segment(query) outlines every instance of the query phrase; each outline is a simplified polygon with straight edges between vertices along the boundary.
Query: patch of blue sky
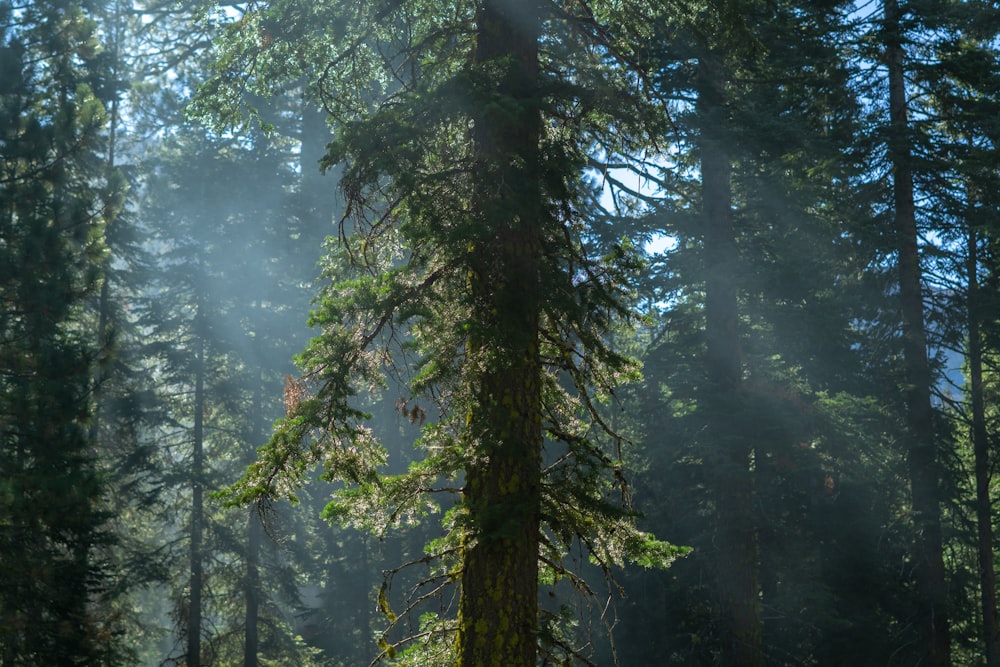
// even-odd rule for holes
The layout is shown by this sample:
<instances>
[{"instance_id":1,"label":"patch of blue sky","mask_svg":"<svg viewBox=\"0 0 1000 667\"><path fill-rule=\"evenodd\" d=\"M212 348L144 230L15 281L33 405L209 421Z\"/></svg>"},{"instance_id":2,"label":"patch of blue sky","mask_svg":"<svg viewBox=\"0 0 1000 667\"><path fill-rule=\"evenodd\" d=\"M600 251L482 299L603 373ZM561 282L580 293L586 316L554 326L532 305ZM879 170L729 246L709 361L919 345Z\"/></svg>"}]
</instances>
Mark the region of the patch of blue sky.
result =
<instances>
[{"instance_id":1,"label":"patch of blue sky","mask_svg":"<svg viewBox=\"0 0 1000 667\"><path fill-rule=\"evenodd\" d=\"M599 203L610 215L636 217L650 214L659 202L664 200L666 195L660 175L664 170L672 167L669 155L644 155L634 159L613 161L603 161L602 167L593 166L587 172L600 189ZM643 251L652 256L663 254L676 248L678 241L676 237L654 230L643 243Z\"/></svg>"}]
</instances>

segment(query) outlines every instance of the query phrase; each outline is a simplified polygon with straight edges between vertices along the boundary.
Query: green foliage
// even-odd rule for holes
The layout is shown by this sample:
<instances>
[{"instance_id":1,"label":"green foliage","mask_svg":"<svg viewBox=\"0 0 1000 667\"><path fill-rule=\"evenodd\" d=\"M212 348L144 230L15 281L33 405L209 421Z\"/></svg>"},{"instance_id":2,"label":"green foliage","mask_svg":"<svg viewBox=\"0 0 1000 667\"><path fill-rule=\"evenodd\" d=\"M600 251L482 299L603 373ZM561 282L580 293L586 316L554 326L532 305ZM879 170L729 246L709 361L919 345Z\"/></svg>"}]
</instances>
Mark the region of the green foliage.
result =
<instances>
[{"instance_id":1,"label":"green foliage","mask_svg":"<svg viewBox=\"0 0 1000 667\"><path fill-rule=\"evenodd\" d=\"M103 222L113 217L121 202L120 179L112 177L103 185L107 114L92 85L106 75L93 7L85 3L39 2L17 8L5 1L0 4L0 190L0 360L0 475L7 481L0 502L0 555L4 572L0 586L0 660L6 665L63 664L109 664L128 657L121 643L119 618L99 614L104 607L113 605L121 586L108 551L115 545L104 503L109 481L99 471L88 426L93 414L90 394L96 360L83 316L85 300L96 292L99 263L105 252Z\"/></svg>"},{"instance_id":2,"label":"green foliage","mask_svg":"<svg viewBox=\"0 0 1000 667\"><path fill-rule=\"evenodd\" d=\"M156 251L156 310L147 313L143 324L157 351L161 400L169 420L159 426L161 446L173 454L166 464L171 485L163 498L182 535L169 566L176 633L183 637L198 631L203 661L241 662L248 626L257 637L259 659L308 664L315 652L298 641L286 611L298 603L298 590L292 569L303 555L252 537L246 513L227 508L209 496L234 478L266 438L266 427L282 412L282 385L290 369L290 358L302 338L286 330L308 307L301 286L310 276L308 242L315 240L294 217L300 200L290 137L256 135L245 140L211 135L201 128L187 127L163 142L158 152L150 154L142 213L148 224ZM192 607L192 561L199 567L203 593L197 614ZM233 208L214 188L239 196L247 208ZM256 615L246 617L250 599L255 600ZM199 505L196 494L203 490L206 499ZM192 651L178 646L173 654ZM261 512L268 519L275 511Z\"/></svg>"},{"instance_id":3,"label":"green foliage","mask_svg":"<svg viewBox=\"0 0 1000 667\"><path fill-rule=\"evenodd\" d=\"M597 57L598 47L577 47L578 30L600 32L569 11L553 15L541 57L544 75L530 84L538 91L526 100L498 94L494 87L510 64L501 60L470 66L475 24L472 4L389 4L346 8L295 2L278 2L248 14L222 38L218 73L199 94L193 110L226 124L258 112L243 105L232 82L240 79L255 93L266 94L304 76L309 92L323 102L337 133L323 164L344 166L341 186L347 205L339 239L328 248L323 287L309 323L321 330L299 358L304 377L291 383L293 397L271 440L233 491L235 502L293 495L312 465L322 465L325 479L344 482L324 516L382 534L389 526L408 523L436 510L438 502L427 495L453 491L448 482L479 466L488 449L469 428L478 410L514 410L513 404L482 405L478 385L488 369L511 368L517 341L490 323L498 308L514 313L533 306L530 301L485 304L483 292L519 294L506 283L534 276L500 275L485 290L472 287L496 244L495 233L509 208L474 199L476 191L504 178L525 178L520 165L496 164L475 149L469 128L506 123L527 113L544 113L546 129L537 148L540 162L526 167L539 178L517 196L538 196L536 227L544 260L538 268L540 346L542 419L548 460L542 480L542 521L552 528L546 556L557 563L573 539L582 539L604 567L635 558L648 565L664 565L682 552L635 529L631 508L614 497L621 487L620 439L608 420L618 385L638 379L638 364L615 351L608 341L610 329L636 321L629 307L637 261L628 243L599 248L577 203L595 195L578 176L593 142L602 141L609 151L620 144L607 123L620 112L624 123L656 125L659 116L629 88L628 79ZM421 435L415 444L424 455L403 474L385 475L386 449L365 422L374 391L401 391L400 406L420 404ZM449 514L447 544L458 544L485 515L465 508Z\"/></svg>"},{"instance_id":4,"label":"green foliage","mask_svg":"<svg viewBox=\"0 0 1000 667\"><path fill-rule=\"evenodd\" d=\"M724 583L731 544L723 543L737 510L752 557L747 595L762 609L755 629L765 664L810 664L847 660L852 642L866 646L867 656L891 655L901 640L896 622L910 600L902 577L885 554L904 557L909 536L899 523L906 510L900 423L888 407L899 395L875 380L870 347L896 344L874 338L869 322L891 323L887 293L873 293L881 239L872 239L868 192L857 185L865 172L859 161L861 104L851 87L853 63L841 46L848 41L844 6L741 3L742 40L711 22L670 15L658 24L661 38L646 54L663 94L708 103L680 105L675 117L678 153L665 158L664 197L651 212L649 223L677 241L662 257L653 259L654 342L645 357L646 391L634 394L636 421L646 433L638 493L660 499L644 525L695 547L692 554L665 574L638 572L630 582L653 590L627 613L628 638L661 632L665 639L649 653L623 641L626 662L650 662L665 653L676 664L717 664L732 660ZM713 384L706 338L706 294L720 269L729 273L736 288L732 349L739 362L738 390L723 395ZM719 204L731 217L733 249L722 269L714 265L706 229L706 192L696 169L706 150L706 135L725 146L731 201ZM751 495L737 508L723 505L734 479L748 480ZM715 67L708 87L703 81L705 62ZM852 568L863 569L872 578L853 579ZM731 449L751 454L734 462Z\"/></svg>"},{"instance_id":5,"label":"green foliage","mask_svg":"<svg viewBox=\"0 0 1000 667\"><path fill-rule=\"evenodd\" d=\"M982 663L989 587L976 547L990 555L995 469L997 308L997 9L985 2L908 1L901 27L851 4L723 0L670 2L427 0L354 3L278 0L239 7L189 1L0 0L0 599L0 664L152 664L181 659L183 639L198 634L203 664L239 664L256 628L258 665L356 665L375 659L398 665L454 665L467 631L509 618L506 600L490 618L469 618L459 598L472 588L507 594L515 582L464 582L474 550L517 547L527 518L538 537L537 659L548 664L729 664L733 649L724 569L745 553L749 606L761 609L748 634L767 665L901 664L924 660L915 628L921 520L909 492L915 466L907 461L906 360L899 318L893 151L914 171L927 336L938 372L933 429L941 502L954 663ZM737 301L728 351L739 367L733 391L719 392L708 351L718 340L705 303L730 279ZM885 47L898 26L904 38L909 123L888 127ZM957 374L956 356L973 356L972 338L982 342L983 409ZM704 159L721 146L728 203L706 190ZM734 244L720 265L711 212L724 211ZM202 588L199 628L192 627L192 559ZM596 583L603 577L629 595L613 606ZM540 40L520 40L514 24L539 30ZM537 465L499 467L504 456ZM213 493L196 506L194 488Z\"/></svg>"}]
</instances>

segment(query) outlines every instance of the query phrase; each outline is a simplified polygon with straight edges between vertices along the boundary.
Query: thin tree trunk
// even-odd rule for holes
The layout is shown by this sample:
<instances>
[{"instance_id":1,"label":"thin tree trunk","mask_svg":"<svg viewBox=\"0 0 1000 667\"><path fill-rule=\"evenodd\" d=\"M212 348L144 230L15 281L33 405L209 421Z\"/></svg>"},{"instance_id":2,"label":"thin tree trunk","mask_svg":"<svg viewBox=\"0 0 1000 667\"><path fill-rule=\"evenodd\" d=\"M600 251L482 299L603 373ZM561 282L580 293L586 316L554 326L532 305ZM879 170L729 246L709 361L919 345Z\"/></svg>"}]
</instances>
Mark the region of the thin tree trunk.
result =
<instances>
[{"instance_id":1,"label":"thin tree trunk","mask_svg":"<svg viewBox=\"0 0 1000 667\"><path fill-rule=\"evenodd\" d=\"M190 583L188 615L186 667L201 667L202 588L203 584L203 524L204 518L203 493L204 443L204 418L205 398L204 379L205 372L203 331L201 326L203 315L200 304L195 316L196 359L195 374L194 417L192 465L192 498L190 552Z\"/></svg>"},{"instance_id":2,"label":"thin tree trunk","mask_svg":"<svg viewBox=\"0 0 1000 667\"><path fill-rule=\"evenodd\" d=\"M110 309L111 309L109 280L110 256L101 261L102 282L98 302L98 323L96 335L97 352L94 367L94 405L90 428L90 439L93 445L98 445L104 401L102 393L103 375L103 364L110 353L109 344ZM112 196L113 179L116 169L116 148L120 101L117 93L111 100L109 112L108 145L106 168L106 184L107 192L103 204L105 208L104 225L104 238L108 238L110 229L114 222L112 214L113 204L110 200ZM115 1L111 30L113 55L112 59L111 74L116 80L119 75L121 32L122 34L122 11L121 2Z\"/></svg>"},{"instance_id":3,"label":"thin tree trunk","mask_svg":"<svg viewBox=\"0 0 1000 667\"><path fill-rule=\"evenodd\" d=\"M538 175L541 118L534 100L538 77L538 4L527 0L485 0L477 12L477 42L474 58L476 65L490 64L495 79L483 96L498 97L501 103L484 105L472 131L477 165L475 204L484 231L470 249L470 279L477 329L469 341L470 357L486 352L490 361L478 378L476 405L470 410L468 435L478 455L466 471L464 498L474 529L464 552L457 645L461 667L532 667L536 664L538 611L537 590L541 479L540 475L542 441L540 384L538 275L541 254L540 225L543 213Z\"/></svg>"},{"instance_id":4,"label":"thin tree trunk","mask_svg":"<svg viewBox=\"0 0 1000 667\"><path fill-rule=\"evenodd\" d=\"M89 433L90 442L95 446L99 444L101 424L104 413L104 395L103 391L104 371L103 366L111 352L109 334L111 310L109 267L109 260L102 261L102 282L98 300L98 321L96 335L96 341L97 353L95 357L93 376L93 388L94 404ZM108 163L109 172L114 170L114 129L111 130L110 145ZM117 97L112 104L112 129L116 115ZM110 225L112 221L108 220L105 225Z\"/></svg>"},{"instance_id":5,"label":"thin tree trunk","mask_svg":"<svg viewBox=\"0 0 1000 667\"><path fill-rule=\"evenodd\" d=\"M260 584L259 563L262 540L262 534L261 519L256 506L252 506L248 515L247 579L246 587L244 667L257 667L258 663L259 643L259 630Z\"/></svg>"},{"instance_id":6,"label":"thin tree trunk","mask_svg":"<svg viewBox=\"0 0 1000 667\"><path fill-rule=\"evenodd\" d=\"M244 630L245 634L244 659L244 667L258 667L259 635L258 631L260 600L261 595L259 565L262 542L262 533L261 518L256 506L252 506L248 514L247 525L247 547ZM263 443L265 430L263 408L263 368L259 367L254 393L253 410L252 453L256 447Z\"/></svg>"},{"instance_id":7,"label":"thin tree trunk","mask_svg":"<svg viewBox=\"0 0 1000 667\"><path fill-rule=\"evenodd\" d=\"M969 228L967 243L967 310L969 343L967 360L969 371L972 418L971 432L975 459L976 507L978 530L978 550L980 571L981 605L986 662L989 667L1000 665L1000 630L998 626L993 546L992 507L990 495L990 446L986 422L983 381L983 347L981 334L978 292L978 238L975 229Z\"/></svg>"},{"instance_id":8,"label":"thin tree trunk","mask_svg":"<svg viewBox=\"0 0 1000 667\"><path fill-rule=\"evenodd\" d=\"M706 260L706 305L707 374L710 390L709 426L712 442L708 443L717 453L712 462L716 508L716 538L715 542L717 587L724 635L724 663L736 667L757 667L762 664L761 630L758 572L758 546L753 511L755 496L751 468L753 449L745 434L733 429L730 412L739 409L742 370L738 329L738 309L735 273L738 257L732 218L731 162L722 128L724 124L724 76L720 66L710 55L700 63L699 111L701 118L700 152L704 225L704 249Z\"/></svg>"},{"instance_id":9,"label":"thin tree trunk","mask_svg":"<svg viewBox=\"0 0 1000 667\"><path fill-rule=\"evenodd\" d=\"M918 243L905 84L904 54L900 11L897 0L884 0L886 62L888 66L890 123L889 158L893 168L893 194L895 213L895 230L898 241L898 263L906 389L905 393L908 434L908 462L915 533L913 557L918 604L916 620L926 666L943 667L951 664L949 626L946 606L947 600L940 504L940 480L931 396L931 374L927 356Z\"/></svg>"},{"instance_id":10,"label":"thin tree trunk","mask_svg":"<svg viewBox=\"0 0 1000 667\"><path fill-rule=\"evenodd\" d=\"M370 574L373 570L373 566L370 552L368 535L360 534L361 546L361 556L360 571L362 574L362 589L364 592L364 600L370 600L373 587ZM373 604L363 604L360 611L360 619L361 635L364 640L373 635L372 620L372 616ZM356 641L352 646L353 649L358 650Z\"/></svg>"}]
</instances>

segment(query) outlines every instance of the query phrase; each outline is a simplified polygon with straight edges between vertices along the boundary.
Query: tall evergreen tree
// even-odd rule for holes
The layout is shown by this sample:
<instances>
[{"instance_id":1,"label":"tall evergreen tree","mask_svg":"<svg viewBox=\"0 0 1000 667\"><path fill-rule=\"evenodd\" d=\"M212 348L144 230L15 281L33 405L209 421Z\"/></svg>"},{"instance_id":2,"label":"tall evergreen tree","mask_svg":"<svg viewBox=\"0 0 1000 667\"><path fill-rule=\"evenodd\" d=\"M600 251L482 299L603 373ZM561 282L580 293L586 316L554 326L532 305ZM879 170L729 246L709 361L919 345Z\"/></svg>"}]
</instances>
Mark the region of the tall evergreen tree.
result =
<instances>
[{"instance_id":1,"label":"tall evergreen tree","mask_svg":"<svg viewBox=\"0 0 1000 667\"><path fill-rule=\"evenodd\" d=\"M187 664L234 663L263 658L308 661L275 603L289 604L287 570L264 558L268 552L259 533L251 532L246 513L222 509L211 495L235 477L261 440L262 425L281 414L281 386L289 368L295 336L286 331L297 309L304 313L298 270L288 258L306 252L296 240L295 220L283 216L293 175L285 142L257 136L245 147L234 139L218 137L187 125L166 141L155 159L157 171L146 180L144 216L160 251L156 298L160 313L149 322L149 334L161 350L160 377L171 420L161 445L170 449L173 508L184 527L185 554L178 553L172 566L176 621L184 644L176 648ZM240 195L238 207L204 186L209 181ZM282 573L272 581L258 574L266 565ZM283 178L270 188L261 188L262 174Z\"/></svg>"},{"instance_id":2,"label":"tall evergreen tree","mask_svg":"<svg viewBox=\"0 0 1000 667\"><path fill-rule=\"evenodd\" d=\"M899 555L898 542L881 531L899 509L893 492L871 493L886 483L855 462L878 453L878 418L867 398L872 389L860 350L864 284L859 279L879 255L860 223L868 212L857 153L859 104L850 88L846 49L848 7L835 3L808 6L791 2L714 4L702 14L667 14L658 24L661 32L642 62L664 96L677 101L659 194L647 223L674 242L655 264L653 316L659 320L647 360L649 393L636 399L648 439L651 491L661 498L652 526L696 547L693 555L661 580L665 592L648 598L665 613L657 623L676 628L653 653L667 653L680 664L800 664L809 660L850 661L850 645L865 645L862 655L891 655L898 646L882 640L893 626L898 576L878 588L851 578L851 572L892 572L879 550ZM873 522L857 522L859 505ZM646 603L637 603L636 615L646 616ZM652 659L640 650L634 660Z\"/></svg>"},{"instance_id":3,"label":"tall evergreen tree","mask_svg":"<svg viewBox=\"0 0 1000 667\"><path fill-rule=\"evenodd\" d=\"M949 413L958 417L957 430L968 434L975 501L982 647L987 665L1000 662L1000 628L997 617L991 461L990 444L993 429L986 405L989 337L984 334L993 326L997 304L993 274L993 213L996 209L997 177L993 168L996 158L998 62L994 47L999 27L995 7L980 3L948 3L923 21L936 38L926 45L912 76L929 93L916 104L916 113L927 118L918 146L920 168L915 177L926 204L940 249L923 262L937 289L949 297L935 299L941 306L931 314L930 330L937 335L933 345L964 357L967 380L962 392L964 406Z\"/></svg>"},{"instance_id":4,"label":"tall evergreen tree","mask_svg":"<svg viewBox=\"0 0 1000 667\"><path fill-rule=\"evenodd\" d=\"M222 71L202 92L200 111L232 120L242 115L241 93L228 83L249 74L249 88L266 93L305 75L339 130L326 163L346 165L342 185L348 204L340 252L329 261L326 286L312 320L323 330L301 357L306 376L293 392L289 414L237 490L242 501L288 495L311 464L323 463L326 476L350 484L326 510L329 516L377 529L426 511L427 494L449 490L447 479L462 479L460 503L446 515L447 536L432 546L443 578L461 582L457 618L432 622L422 636L436 649L451 645L461 665L531 665L556 633L539 631L538 579L571 577L561 555L578 538L605 568L627 557L665 565L677 552L636 529L626 508L616 507L614 489L621 488L619 440L598 403L636 368L607 345L608 326L631 316L623 304L631 264L626 247L594 248L578 204L585 150L601 140L620 147L609 127L616 118L638 132L642 105L614 61L630 42L605 27L619 21L642 22L612 5L558 7L519 0L368 5L333 8L295 2L275 2L243 18L223 44ZM359 390L380 386L394 371L408 386L402 400L432 402L419 444L427 455L398 477L379 474L386 452L365 425Z\"/></svg>"},{"instance_id":5,"label":"tall evergreen tree","mask_svg":"<svg viewBox=\"0 0 1000 667\"><path fill-rule=\"evenodd\" d=\"M104 4L95 16L106 45L99 55L105 72L94 88L108 108L108 128L104 166L105 193L101 213L106 250L99 260L100 289L79 319L89 329L95 356L93 387L93 415L88 427L99 468L106 480L107 492L104 508L111 515L116 541L105 553L117 574L117 597L109 604L98 607L96 613L115 625L114 632L132 652L132 660L140 661L147 658L138 654L151 627L141 615L137 600L148 593L149 587L161 582L165 571L158 555L159 494L163 487L162 471L153 442L153 426L162 415L155 413L155 384L145 342L137 322L146 304L143 293L149 282L149 257L142 244L135 214L138 176L132 151L131 127L125 120L134 60L136 20L131 2L116 0Z\"/></svg>"},{"instance_id":6,"label":"tall evergreen tree","mask_svg":"<svg viewBox=\"0 0 1000 667\"><path fill-rule=\"evenodd\" d=\"M165 528L157 535L170 581L157 591L169 598L171 619L156 617L166 638L160 653L191 663L277 661L308 665L310 652L291 635L291 609L298 610L288 555L262 537L259 521L241 512L223 510L210 495L237 473L263 440L264 426L281 414L281 387L294 350L303 342L292 329L305 317L309 300L303 288L312 279L324 229L296 186L296 171L305 179L318 172L318 158L301 165L290 128L297 122L294 101L275 115L285 120L278 137L266 138L261 133L221 137L187 121L182 111L188 94L204 76L208 39L218 17L202 15L199 3L163 3L153 0L135 4L144 19L135 26L134 68L137 82L129 99L129 127L141 149L128 156L135 161L142 198L135 215L146 234L146 246L155 260L133 316L146 337L150 374L159 387L159 420L148 425L145 432L156 442L166 484L156 508Z\"/></svg>"},{"instance_id":7,"label":"tall evergreen tree","mask_svg":"<svg viewBox=\"0 0 1000 667\"><path fill-rule=\"evenodd\" d=\"M117 179L108 179L103 168L107 135L107 112L98 94L108 76L94 16L98 3L40 2L20 7L0 2L0 276L0 475L3 479L0 497L0 661L3 665L92 664L115 661L112 630L92 610L96 599L112 595L116 585L100 556L112 539L101 507L106 485L98 471L88 426L92 415L93 347L81 320L85 300L96 292L99 262L104 251L102 222L113 217L120 202Z\"/></svg>"},{"instance_id":8,"label":"tall evergreen tree","mask_svg":"<svg viewBox=\"0 0 1000 667\"><path fill-rule=\"evenodd\" d=\"M757 535L752 510L755 504L754 482L750 471L755 445L729 416L739 408L744 373L738 323L739 317L737 281L739 258L734 221L731 179L733 159L727 147L732 135L728 132L729 82L731 76L725 59L710 51L699 59L697 81L699 128L699 165L701 173L705 286L705 375L707 382L705 394L708 432L705 440L714 444L717 454L708 458L712 467L716 531L716 558L715 570L723 636L728 638L724 651L725 660L730 664L751 667L761 664L762 657L758 569L759 565Z\"/></svg>"},{"instance_id":9,"label":"tall evergreen tree","mask_svg":"<svg viewBox=\"0 0 1000 667\"><path fill-rule=\"evenodd\" d=\"M899 293L905 372L908 455L912 503L916 526L913 557L919 598L916 620L923 648L930 666L951 665L946 574L944 562L940 491L942 478L931 396L932 376L928 356L919 252L912 163L913 158L905 76L904 23L898 0L886 0L883 4L885 51L888 77L889 159L892 166L894 231L897 240Z\"/></svg>"}]
</instances>

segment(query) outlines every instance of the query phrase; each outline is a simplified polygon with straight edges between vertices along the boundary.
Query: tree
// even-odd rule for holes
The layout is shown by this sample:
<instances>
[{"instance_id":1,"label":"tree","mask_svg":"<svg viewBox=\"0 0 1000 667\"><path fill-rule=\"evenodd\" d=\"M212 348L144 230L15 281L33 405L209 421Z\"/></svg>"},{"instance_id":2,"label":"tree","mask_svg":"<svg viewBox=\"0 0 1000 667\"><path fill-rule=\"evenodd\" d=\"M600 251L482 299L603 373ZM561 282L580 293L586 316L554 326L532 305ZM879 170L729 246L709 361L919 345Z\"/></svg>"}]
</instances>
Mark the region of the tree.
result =
<instances>
[{"instance_id":1,"label":"tree","mask_svg":"<svg viewBox=\"0 0 1000 667\"><path fill-rule=\"evenodd\" d=\"M990 439L984 398L985 394L983 377L984 361L979 287L979 252L980 240L976 228L968 229L967 250L967 277L968 283L966 296L968 337L968 385L970 409L970 431L974 456L974 469L976 492L976 513L983 643L987 666L1000 663L1000 625L997 618L996 581L993 558L993 522L989 446Z\"/></svg>"},{"instance_id":2,"label":"tree","mask_svg":"<svg viewBox=\"0 0 1000 667\"><path fill-rule=\"evenodd\" d=\"M642 121L654 122L617 65L634 35L605 28L626 18L615 6L540 6L532 2L489 0L480 3L383 4L334 9L295 2L277 2L243 17L224 40L220 74L204 88L195 110L233 123L247 110L230 82L248 75L249 89L265 93L305 76L339 131L325 163L346 165L341 185L348 205L339 248L327 262L325 287L311 322L323 328L300 358L306 375L291 387L288 415L234 493L242 502L289 495L311 464L323 464L326 476L349 484L326 510L329 517L376 529L425 513L430 494L456 490L445 479L463 480L458 504L444 516L448 534L431 546L430 556L443 559L432 581L461 583L457 620L432 619L421 636L436 650L453 642L459 665L535 665L541 636L558 642L557 633L539 630L538 577L583 582L565 568L561 554L579 539L605 569L627 557L665 566L679 551L635 529L629 510L612 501L621 483L620 442L597 399L612 398L616 384L635 375L635 363L611 350L605 337L611 325L632 319L626 304L632 263L627 246L596 247L576 202L586 191L580 177L586 150L601 144L622 148L612 118L639 132ZM387 375L405 384L402 406L425 421L419 443L427 455L401 476L379 474L386 453L364 424L364 399L355 392L385 385ZM382 652L393 657L397 647L384 643Z\"/></svg>"},{"instance_id":3,"label":"tree","mask_svg":"<svg viewBox=\"0 0 1000 667\"><path fill-rule=\"evenodd\" d=\"M908 449L912 503L916 523L914 552L915 578L920 595L916 621L922 635L923 648L930 665L949 665L951 660L939 489L941 479L931 400L931 371L928 363L912 169L912 152L908 140L908 121L901 12L897 0L886 0L884 4L886 58L888 65L889 109L889 156L893 170L893 205L898 251L899 295L902 319L903 346L906 374Z\"/></svg>"},{"instance_id":4,"label":"tree","mask_svg":"<svg viewBox=\"0 0 1000 667\"><path fill-rule=\"evenodd\" d=\"M755 502L754 483L750 471L754 442L733 428L737 423L727 417L740 408L743 373L738 322L737 268L740 263L733 220L731 178L732 160L727 149L728 68L723 59L709 51L698 63L698 113L700 117L699 155L702 177L702 200L705 285L705 349L706 405L709 433L705 439L715 444L717 454L711 458L715 476L713 482L717 546L716 578L722 615L722 633L728 639L723 653L730 664L751 667L762 662L757 533L752 513Z\"/></svg>"},{"instance_id":5,"label":"tree","mask_svg":"<svg viewBox=\"0 0 1000 667\"><path fill-rule=\"evenodd\" d=\"M36 2L21 8L7 2L0 3L0 240L0 458L0 556L4 568L0 590L0 661L3 665L76 664L116 660L113 619L98 619L93 606L114 597L117 585L102 555L113 541L102 506L106 487L93 455L93 443L87 425L93 414L91 395L95 359L81 315L87 298L94 295L104 246L102 221L113 218L121 200L120 182L103 171L107 122L100 86L108 75L93 14L99 3Z\"/></svg>"},{"instance_id":6,"label":"tree","mask_svg":"<svg viewBox=\"0 0 1000 667\"><path fill-rule=\"evenodd\" d=\"M124 0L115 0L100 6L94 15L106 46L97 54L103 72L94 87L109 111L103 169L105 182L101 212L105 250L97 262L100 290L87 301L87 309L75 317L89 333L94 351L92 414L88 427L96 464L107 488L101 506L117 539L101 552L115 576L116 595L95 602L94 614L105 619L112 635L125 646L130 661L149 660L143 641L153 627L141 611L143 598L152 586L162 583L166 571L160 558L158 529L163 476L152 434L163 416L156 411L155 384L145 339L137 323L149 302L143 294L149 283L149 259L135 216L139 174L135 168L131 131L135 127L123 119L131 93L133 59L128 55L135 50L136 17Z\"/></svg>"},{"instance_id":7,"label":"tree","mask_svg":"<svg viewBox=\"0 0 1000 667\"><path fill-rule=\"evenodd\" d=\"M854 366L850 305L857 293L853 275L863 269L863 250L850 226L857 205L843 186L856 167L850 152L856 110L836 34L844 32L839 3L805 7L793 3L709 3L698 13L665 14L643 62L661 95L675 101L674 123L658 159L667 166L658 178L660 200L651 202L648 225L674 241L651 275L651 315L656 322L648 357L648 394L634 397L648 425L646 446L664 507L656 513L671 522L697 550L680 568L696 570L665 586L687 589L680 595L665 594L663 604L683 619L677 632L676 660L720 661L726 664L775 664L785 655L806 655L817 648L814 638L785 620L820 595L805 582L819 578L818 517L802 499L818 500L816 490L836 468L827 446L839 439L819 429L826 391L843 391Z\"/></svg>"},{"instance_id":8,"label":"tree","mask_svg":"<svg viewBox=\"0 0 1000 667\"><path fill-rule=\"evenodd\" d=\"M994 544L990 441L993 428L986 405L989 346L986 332L992 327L997 300L993 284L993 215L997 182L992 165L996 159L997 59L993 46L997 35L995 8L975 3L945 6L948 10L923 19L936 38L924 47L932 57L920 57L911 76L931 94L917 104L917 114L931 119L924 136L916 142L923 167L915 177L932 216L939 247L924 261L935 289L948 295L931 315L930 330L937 333L934 347L944 347L965 358L966 378L960 407L952 404L946 413L956 418L956 430L967 433L972 457L977 535L981 632L986 664L1000 663L1000 629L997 618L996 583L993 558Z\"/></svg>"},{"instance_id":9,"label":"tree","mask_svg":"<svg viewBox=\"0 0 1000 667\"><path fill-rule=\"evenodd\" d=\"M163 429L161 445L169 451L171 488L165 513L184 538L171 541L186 548L171 565L175 620L185 645L176 647L186 664L280 659L309 665L308 652L296 642L278 604L293 605L295 587L289 583L289 564L279 565L264 543L254 516L221 507L211 496L235 476L263 440L263 426L281 413L281 388L297 337L286 331L296 312L306 313L301 287L309 263L308 237L291 214L290 189L296 178L287 139L259 135L237 139L214 136L200 127L189 125L174 129L147 163L156 167L146 178L143 215L157 250L156 299L160 311L145 323L149 338L157 343L159 380L170 420ZM239 195L240 206L235 206L206 187L207 182ZM280 574L272 578L258 576L265 566Z\"/></svg>"}]
</instances>

